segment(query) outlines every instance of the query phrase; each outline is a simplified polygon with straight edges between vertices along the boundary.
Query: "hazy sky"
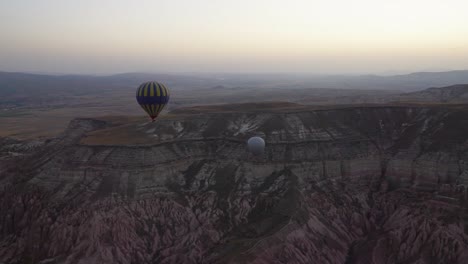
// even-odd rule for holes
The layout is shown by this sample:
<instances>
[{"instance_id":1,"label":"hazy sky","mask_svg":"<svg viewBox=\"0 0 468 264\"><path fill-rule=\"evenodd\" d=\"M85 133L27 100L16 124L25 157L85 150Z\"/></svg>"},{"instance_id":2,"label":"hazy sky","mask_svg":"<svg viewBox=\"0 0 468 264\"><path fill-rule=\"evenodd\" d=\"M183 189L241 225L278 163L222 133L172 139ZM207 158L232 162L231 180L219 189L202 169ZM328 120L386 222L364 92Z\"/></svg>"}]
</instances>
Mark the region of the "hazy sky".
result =
<instances>
[{"instance_id":1,"label":"hazy sky","mask_svg":"<svg viewBox=\"0 0 468 264\"><path fill-rule=\"evenodd\" d=\"M468 0L242 0L13 0L0 0L0 71L30 71L72 73L94 73L98 74L141 71L150 72L299 72L322 73L376 73L433 70L468 69Z\"/></svg>"}]
</instances>

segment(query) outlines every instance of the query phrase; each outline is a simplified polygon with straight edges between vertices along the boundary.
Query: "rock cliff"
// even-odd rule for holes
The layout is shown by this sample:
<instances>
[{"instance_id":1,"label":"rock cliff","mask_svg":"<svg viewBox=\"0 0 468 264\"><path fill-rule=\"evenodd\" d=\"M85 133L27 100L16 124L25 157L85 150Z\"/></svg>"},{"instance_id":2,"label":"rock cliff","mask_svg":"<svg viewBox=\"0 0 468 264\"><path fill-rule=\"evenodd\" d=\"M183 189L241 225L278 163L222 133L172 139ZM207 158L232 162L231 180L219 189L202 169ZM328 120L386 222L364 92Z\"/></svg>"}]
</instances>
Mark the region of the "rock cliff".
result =
<instances>
[{"instance_id":1,"label":"rock cliff","mask_svg":"<svg viewBox=\"0 0 468 264\"><path fill-rule=\"evenodd\" d=\"M75 119L60 137L36 144L2 140L0 167L0 263L229 263L468 263L468 224L466 187L468 183L468 106L427 107L421 106L406 106L354 107L335 109L305 109L292 107L285 111L253 111L241 106L235 111L206 111L200 109L172 114L154 123L135 121L120 124L108 119ZM267 145L264 157L256 158L247 153L245 142L252 135L264 136Z\"/></svg>"}]
</instances>

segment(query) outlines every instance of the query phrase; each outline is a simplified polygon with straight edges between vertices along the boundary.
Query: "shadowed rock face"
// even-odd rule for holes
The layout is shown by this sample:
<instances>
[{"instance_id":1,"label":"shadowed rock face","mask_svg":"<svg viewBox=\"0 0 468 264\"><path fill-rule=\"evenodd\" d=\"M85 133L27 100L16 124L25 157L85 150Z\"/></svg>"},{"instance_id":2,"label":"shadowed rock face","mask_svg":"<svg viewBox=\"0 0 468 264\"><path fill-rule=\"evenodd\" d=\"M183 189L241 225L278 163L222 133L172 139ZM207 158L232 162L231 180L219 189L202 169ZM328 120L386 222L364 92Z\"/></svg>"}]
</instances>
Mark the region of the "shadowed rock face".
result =
<instances>
[{"instance_id":1,"label":"shadowed rock face","mask_svg":"<svg viewBox=\"0 0 468 264\"><path fill-rule=\"evenodd\" d=\"M106 121L87 119L75 119L62 136L33 148L20 148L22 143L2 140L0 167L0 263L154 263L463 263L468 263L467 209L468 159L468 110L464 107L362 107L355 108L278 113L231 113L176 116L153 123L133 124L124 127L125 133L139 139L109 139L119 128ZM264 157L256 158L248 154L244 141L254 134L263 134L267 144ZM96 139L108 137L105 145Z\"/></svg>"}]
</instances>

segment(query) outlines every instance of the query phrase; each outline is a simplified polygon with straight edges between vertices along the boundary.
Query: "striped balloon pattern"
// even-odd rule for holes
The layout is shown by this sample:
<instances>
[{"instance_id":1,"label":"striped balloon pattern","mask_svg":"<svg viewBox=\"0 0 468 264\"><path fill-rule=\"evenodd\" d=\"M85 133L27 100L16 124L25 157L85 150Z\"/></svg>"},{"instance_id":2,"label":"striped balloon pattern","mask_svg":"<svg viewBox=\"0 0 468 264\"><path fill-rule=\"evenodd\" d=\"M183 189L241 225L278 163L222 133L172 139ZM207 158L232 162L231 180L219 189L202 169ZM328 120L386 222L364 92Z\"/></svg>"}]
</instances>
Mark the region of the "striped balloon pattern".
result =
<instances>
[{"instance_id":1,"label":"striped balloon pattern","mask_svg":"<svg viewBox=\"0 0 468 264\"><path fill-rule=\"evenodd\" d=\"M164 108L169 100L169 91L162 83L154 82L145 82L139 86L136 92L136 98L138 103L143 109L151 118L154 123L155 119Z\"/></svg>"}]
</instances>

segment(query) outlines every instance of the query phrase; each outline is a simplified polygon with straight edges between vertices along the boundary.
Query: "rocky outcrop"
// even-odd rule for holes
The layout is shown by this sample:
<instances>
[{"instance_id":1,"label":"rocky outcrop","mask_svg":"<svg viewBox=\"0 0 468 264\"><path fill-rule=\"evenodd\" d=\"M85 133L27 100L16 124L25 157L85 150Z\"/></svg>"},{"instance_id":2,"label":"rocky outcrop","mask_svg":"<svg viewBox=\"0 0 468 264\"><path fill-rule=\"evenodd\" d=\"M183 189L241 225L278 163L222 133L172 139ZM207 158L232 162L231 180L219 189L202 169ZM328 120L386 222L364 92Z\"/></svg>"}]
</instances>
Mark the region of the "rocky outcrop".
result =
<instances>
[{"instance_id":1,"label":"rocky outcrop","mask_svg":"<svg viewBox=\"0 0 468 264\"><path fill-rule=\"evenodd\" d=\"M430 88L420 91L408 93L400 95L400 100L410 100L414 101L427 102L460 103L464 103L468 102L468 84L458 84L460 85L455 85L444 87L438 87Z\"/></svg>"},{"instance_id":2,"label":"rocky outcrop","mask_svg":"<svg viewBox=\"0 0 468 264\"><path fill-rule=\"evenodd\" d=\"M127 124L122 127L102 120L82 119L73 121L63 135L24 155L1 160L0 223L0 261L7 263L464 263L468 262L466 186L468 182L468 109L464 107L392 107L388 106L314 110L295 110L284 112L240 112L181 114L152 123ZM252 135L261 135L266 139L267 149L263 157L255 159L246 152L245 140ZM129 137L111 138L118 133Z\"/></svg>"}]
</instances>

